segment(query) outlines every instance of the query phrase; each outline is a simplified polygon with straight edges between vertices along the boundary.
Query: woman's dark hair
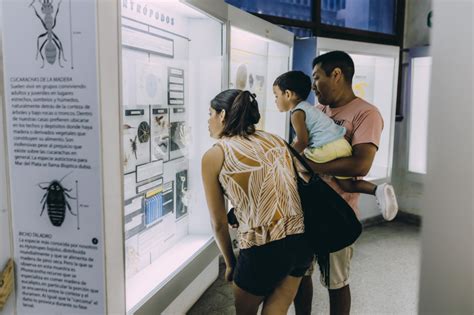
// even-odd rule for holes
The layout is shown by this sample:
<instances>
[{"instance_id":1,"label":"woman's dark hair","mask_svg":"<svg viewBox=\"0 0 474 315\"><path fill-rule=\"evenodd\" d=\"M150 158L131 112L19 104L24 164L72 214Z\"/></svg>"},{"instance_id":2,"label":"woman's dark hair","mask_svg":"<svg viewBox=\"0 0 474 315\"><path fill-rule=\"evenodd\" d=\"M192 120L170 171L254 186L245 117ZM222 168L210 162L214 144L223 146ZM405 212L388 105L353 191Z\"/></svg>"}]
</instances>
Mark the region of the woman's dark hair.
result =
<instances>
[{"instance_id":1,"label":"woman's dark hair","mask_svg":"<svg viewBox=\"0 0 474 315\"><path fill-rule=\"evenodd\" d=\"M227 111L223 130L220 136L232 136L239 135L245 137L254 133L255 131L255 125L260 119L260 115L257 102L253 93L236 89L228 89L218 94L211 101L211 107L219 113L223 110Z\"/></svg>"}]
</instances>

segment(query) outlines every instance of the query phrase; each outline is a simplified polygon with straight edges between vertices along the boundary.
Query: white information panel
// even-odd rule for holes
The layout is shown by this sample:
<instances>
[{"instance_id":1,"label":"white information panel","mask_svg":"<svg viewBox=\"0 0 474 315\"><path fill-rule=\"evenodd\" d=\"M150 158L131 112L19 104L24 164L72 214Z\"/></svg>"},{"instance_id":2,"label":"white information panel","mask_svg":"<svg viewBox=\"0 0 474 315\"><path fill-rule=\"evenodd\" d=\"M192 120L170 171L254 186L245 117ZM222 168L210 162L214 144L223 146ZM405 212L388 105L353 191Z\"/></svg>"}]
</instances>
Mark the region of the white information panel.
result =
<instances>
[{"instance_id":1,"label":"white information panel","mask_svg":"<svg viewBox=\"0 0 474 315\"><path fill-rule=\"evenodd\" d=\"M2 23L3 39L5 96L7 123L8 155L9 159L14 252L16 268L17 314L105 314L104 249L101 194L100 136L97 67L96 28L96 0L41 1L17 0L13 1L2 1L3 19Z\"/></svg>"}]
</instances>

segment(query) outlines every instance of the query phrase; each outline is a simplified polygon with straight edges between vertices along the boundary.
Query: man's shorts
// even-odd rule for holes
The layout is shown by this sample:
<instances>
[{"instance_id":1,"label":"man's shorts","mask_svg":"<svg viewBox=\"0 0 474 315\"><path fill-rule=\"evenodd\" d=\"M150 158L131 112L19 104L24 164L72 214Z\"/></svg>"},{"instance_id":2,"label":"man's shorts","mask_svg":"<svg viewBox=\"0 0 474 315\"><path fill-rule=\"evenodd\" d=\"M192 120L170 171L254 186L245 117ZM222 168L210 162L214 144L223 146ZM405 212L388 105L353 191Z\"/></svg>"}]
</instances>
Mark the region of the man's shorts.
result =
<instances>
[{"instance_id":1,"label":"man's shorts","mask_svg":"<svg viewBox=\"0 0 474 315\"><path fill-rule=\"evenodd\" d=\"M319 147L311 148L306 148L304 151L304 156L316 163L324 163L343 157L347 157L352 155L352 148L349 142L344 138L342 138L326 144ZM352 177L341 177L337 176L336 178L343 179L348 179Z\"/></svg>"},{"instance_id":2,"label":"man's shorts","mask_svg":"<svg viewBox=\"0 0 474 315\"><path fill-rule=\"evenodd\" d=\"M329 289L339 289L349 284L350 265L353 255L354 245L351 245L341 250L330 254L330 278ZM315 265L315 258L310 267L305 274L305 276L310 276L313 274ZM321 275L320 280L321 284L325 287L327 287L322 276Z\"/></svg>"},{"instance_id":3,"label":"man's shorts","mask_svg":"<svg viewBox=\"0 0 474 315\"><path fill-rule=\"evenodd\" d=\"M283 239L275 241L262 245L240 250L234 272L234 282L240 288L256 296L268 296L279 284L286 276L302 277L311 264L313 257L313 253L302 234L288 236Z\"/></svg>"}]
</instances>

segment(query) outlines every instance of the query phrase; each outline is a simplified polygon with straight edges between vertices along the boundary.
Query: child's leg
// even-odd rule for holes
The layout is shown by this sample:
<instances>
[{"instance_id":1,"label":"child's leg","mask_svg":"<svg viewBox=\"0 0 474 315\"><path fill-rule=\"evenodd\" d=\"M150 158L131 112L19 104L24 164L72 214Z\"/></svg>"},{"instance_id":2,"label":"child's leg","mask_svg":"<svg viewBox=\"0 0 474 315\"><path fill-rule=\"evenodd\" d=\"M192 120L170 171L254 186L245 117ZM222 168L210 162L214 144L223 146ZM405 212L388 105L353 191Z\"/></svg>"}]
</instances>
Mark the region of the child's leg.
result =
<instances>
[{"instance_id":1,"label":"child's leg","mask_svg":"<svg viewBox=\"0 0 474 315\"><path fill-rule=\"evenodd\" d=\"M392 185L385 183L380 185L376 185L370 182L363 180L357 180L336 178L339 185L345 192L370 194L375 196L378 206L385 220L390 221L394 219L398 212L398 204L394 189Z\"/></svg>"},{"instance_id":2,"label":"child's leg","mask_svg":"<svg viewBox=\"0 0 474 315\"><path fill-rule=\"evenodd\" d=\"M346 179L336 178L337 181L339 185L345 192L356 193L362 193L366 194L375 195L375 191L377 187L378 186L370 182L363 180L357 180L352 178L348 179Z\"/></svg>"}]
</instances>

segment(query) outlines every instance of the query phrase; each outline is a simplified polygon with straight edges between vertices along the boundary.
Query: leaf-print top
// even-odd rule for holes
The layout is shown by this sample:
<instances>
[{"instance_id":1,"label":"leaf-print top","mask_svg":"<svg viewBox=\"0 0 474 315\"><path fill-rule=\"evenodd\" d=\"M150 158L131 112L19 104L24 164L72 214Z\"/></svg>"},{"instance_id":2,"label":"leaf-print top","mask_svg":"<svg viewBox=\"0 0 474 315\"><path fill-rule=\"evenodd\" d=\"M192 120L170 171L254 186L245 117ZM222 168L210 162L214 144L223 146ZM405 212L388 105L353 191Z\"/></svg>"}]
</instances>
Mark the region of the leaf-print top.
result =
<instances>
[{"instance_id":1,"label":"leaf-print top","mask_svg":"<svg viewBox=\"0 0 474 315\"><path fill-rule=\"evenodd\" d=\"M221 138L217 143L222 149L224 153L224 162L219 177L220 183L226 195L234 207L236 217L239 223L237 237L240 249L263 245L270 242L284 238L289 235L304 233L304 221L291 154L282 139L269 133L261 131L257 131L246 138L239 136Z\"/></svg>"}]
</instances>

